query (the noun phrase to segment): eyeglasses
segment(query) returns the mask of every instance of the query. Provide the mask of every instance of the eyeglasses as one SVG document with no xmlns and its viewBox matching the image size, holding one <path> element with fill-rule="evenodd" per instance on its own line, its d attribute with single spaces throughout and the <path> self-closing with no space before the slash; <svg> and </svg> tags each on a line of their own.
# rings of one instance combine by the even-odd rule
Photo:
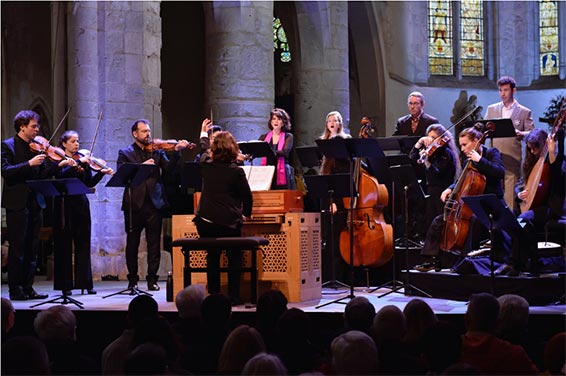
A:
<svg viewBox="0 0 566 376">
<path fill-rule="evenodd" d="M 421 102 L 409 102 L 408 105 L 413 106 L 421 105 Z"/>
</svg>

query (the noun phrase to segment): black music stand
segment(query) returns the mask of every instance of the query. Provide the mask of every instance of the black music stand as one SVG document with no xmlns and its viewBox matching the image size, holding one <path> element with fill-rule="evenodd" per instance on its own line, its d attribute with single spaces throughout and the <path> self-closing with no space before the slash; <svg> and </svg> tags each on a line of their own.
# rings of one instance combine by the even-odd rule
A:
<svg viewBox="0 0 566 376">
<path fill-rule="evenodd" d="M 145 181 L 151 174 L 153 169 L 158 167 L 150 164 L 134 163 L 123 163 L 120 167 L 108 182 L 107 181 L 106 187 L 114 187 L 125 188 L 128 190 L 129 202 L 128 208 L 129 220 L 128 232 L 133 232 L 132 224 L 133 220 L 132 207 L 132 196 L 131 192 L 132 186 L 135 187 L 145 182 Z M 141 294 L 151 296 L 153 295 L 141 290 L 136 287 L 131 287 L 102 297 L 103 299 L 109 297 L 127 292 L 131 295 L 139 295 Z"/>
<path fill-rule="evenodd" d="M 301 147 L 296 147 L 295 150 L 296 152 L 302 167 L 311 168 L 320 166 L 322 158 L 322 155 L 317 146 L 305 146 Z"/>
<path fill-rule="evenodd" d="M 492 247 L 494 246 L 493 235 L 493 230 L 506 230 L 510 229 L 517 230 L 520 226 L 515 216 L 509 208 L 494 194 L 462 197 L 462 199 L 469 207 L 475 215 L 478 221 L 484 225 L 488 229 Z M 491 290 L 491 294 L 495 296 L 495 282 L 493 252 L 490 255 L 490 268 Z"/>
<path fill-rule="evenodd" d="M 251 141 L 247 142 L 238 142 L 238 146 L 244 155 L 245 154 L 250 155 L 251 159 L 252 160 L 259 157 L 265 157 L 269 158 L 271 157 L 275 158 L 275 154 L 269 144 L 265 141 Z"/>
<path fill-rule="evenodd" d="M 77 178 L 64 178 L 60 179 L 30 180 L 26 182 L 31 189 L 42 194 L 46 197 L 55 197 L 59 196 L 61 199 L 61 221 L 58 225 L 60 230 L 65 231 L 68 225 L 65 215 L 66 210 L 65 205 L 65 199 L 67 196 L 87 194 L 93 193 L 93 191 Z M 63 287 L 62 295 L 58 296 L 53 299 L 30 306 L 32 308 L 49 303 L 74 304 L 81 309 L 84 309 L 82 302 L 72 298 L 67 295 L 67 289 Z M 54 290 L 57 283 L 58 273 L 54 273 Z M 66 280 L 72 279 L 72 275 L 66 275 Z M 66 274 L 69 268 L 64 268 Z M 72 259 L 72 254 L 67 256 Z M 57 256 L 54 261 L 57 262 Z"/>
<path fill-rule="evenodd" d="M 181 188 L 185 190 L 192 189 L 196 192 L 201 191 L 202 187 L 202 177 L 200 169 L 200 163 L 198 162 L 186 161 L 183 166 L 181 178 Z"/>
<path fill-rule="evenodd" d="M 350 191 L 353 188 L 351 182 L 350 174 L 333 174 L 329 175 L 323 175 L 305 176 L 305 182 L 308 191 L 315 198 L 322 200 L 328 198 L 330 203 L 330 208 L 337 199 L 353 196 Z M 340 287 L 349 287 L 348 285 L 336 279 L 336 261 L 339 256 L 336 254 L 335 243 L 335 237 L 334 227 L 335 213 L 329 210 L 330 216 L 330 229 L 331 237 L 330 242 L 331 246 L 330 251 L 332 256 L 331 271 L 331 280 L 324 283 L 322 285 L 336 290 Z"/>
<path fill-rule="evenodd" d="M 410 284 L 409 250 L 408 225 L 409 219 L 408 210 L 409 194 L 417 199 L 424 200 L 426 197 L 420 185 L 417 180 L 413 168 L 411 164 L 399 165 L 391 166 L 393 180 L 394 192 L 396 187 L 403 190 L 404 203 L 405 247 L 405 260 L 406 264 L 405 275 L 405 281 L 398 286 L 399 282 L 395 278 L 395 258 L 394 260 L 394 269 L 393 280 L 383 285 L 377 287 L 376 290 L 382 287 L 389 286 L 391 290 L 377 297 L 380 298 L 388 295 L 394 292 L 398 292 L 402 287 L 404 294 L 409 296 L 414 295 L 414 290 L 428 297 L 432 297 L 431 295 L 416 287 Z"/>
<path fill-rule="evenodd" d="M 499 118 L 495 119 L 485 119 L 474 121 L 464 123 L 469 126 L 473 126 L 477 123 L 483 124 L 482 133 L 486 130 L 486 123 L 493 123 L 495 127 L 493 132 L 490 133 L 489 138 L 491 139 L 498 138 L 502 138 L 517 137 L 516 131 L 513 124 L 512 119 L 508 118 Z"/>
<path fill-rule="evenodd" d="M 327 140 L 315 140 L 322 154 L 328 157 L 347 159 L 350 161 L 350 181 L 351 187 L 350 206 L 349 210 L 350 214 L 349 230 L 350 234 L 350 290 L 349 295 L 323 304 L 315 307 L 318 308 L 335 303 L 347 304 L 341 300 L 354 298 L 354 268 L 353 263 L 354 255 L 353 249 L 354 241 L 353 226 L 354 197 L 355 191 L 353 175 L 354 163 L 354 158 L 384 158 L 385 156 L 378 144 L 377 140 L 372 138 L 351 138 L 345 139 L 337 137 Z"/>
</svg>

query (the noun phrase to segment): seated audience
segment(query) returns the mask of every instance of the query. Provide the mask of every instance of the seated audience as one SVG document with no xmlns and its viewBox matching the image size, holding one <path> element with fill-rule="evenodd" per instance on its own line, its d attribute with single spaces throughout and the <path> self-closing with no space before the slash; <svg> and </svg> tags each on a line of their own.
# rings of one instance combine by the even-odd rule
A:
<svg viewBox="0 0 566 376">
<path fill-rule="evenodd" d="M 242 371 L 241 375 L 246 375 L 250 376 L 255 375 L 275 375 L 282 376 L 287 375 L 287 371 L 282 361 L 276 355 L 263 352 L 256 355 L 247 361 Z"/>
<path fill-rule="evenodd" d="M 562 375 L 566 374 L 566 332 L 558 333 L 551 338 L 546 345 L 544 351 L 544 361 L 545 373 L 552 375 Z"/>
<path fill-rule="evenodd" d="M 169 372 L 167 364 L 167 357 L 166 352 L 162 345 L 152 342 L 146 342 L 135 347 L 126 358 L 125 367 L 125 375 L 157 375 L 174 374 Z"/>
<path fill-rule="evenodd" d="M 496 333 L 499 338 L 510 342 L 510 343 L 523 346 L 526 350 L 529 313 L 529 304 L 526 299 L 518 295 L 510 294 L 506 294 L 497 298 L 500 308 L 497 328 Z"/>
<path fill-rule="evenodd" d="M 268 352 L 276 352 L 277 348 L 277 343 L 276 328 L 277 322 L 282 314 L 287 310 L 287 299 L 283 293 L 279 290 L 268 290 L 260 295 L 257 302 L 256 311 L 256 328 L 262 336 Z"/>
<path fill-rule="evenodd" d="M 460 334 L 452 325 L 446 322 L 439 321 L 429 327 L 422 338 L 422 356 L 429 374 L 440 374 L 448 367 L 458 362 L 461 354 L 461 346 L 462 342 Z"/>
<path fill-rule="evenodd" d="M 199 359 L 201 350 L 200 345 L 204 331 L 202 321 L 202 303 L 207 295 L 203 285 L 196 284 L 192 284 L 179 291 L 176 297 L 175 302 L 179 315 L 178 319 L 174 322 L 173 327 L 174 332 L 179 336 L 183 347 L 183 354 L 181 355 L 180 366 L 192 372 L 196 372 L 192 367 L 192 363 L 193 359 Z"/>
<path fill-rule="evenodd" d="M 359 296 L 352 299 L 347 303 L 344 313 L 345 326 L 346 330 L 358 330 L 363 332 L 369 334 L 375 315 L 375 308 L 366 297 Z"/>
<path fill-rule="evenodd" d="M 377 374 L 378 368 L 378 352 L 375 344 L 371 337 L 365 333 L 356 330 L 352 330 L 342 334 L 333 340 L 331 345 L 332 359 L 332 369 L 335 375 L 373 375 Z"/>
<path fill-rule="evenodd" d="M 403 340 L 406 348 L 410 353 L 418 356 L 422 351 L 421 342 L 422 338 L 427 330 L 438 321 L 436 316 L 428 304 L 421 299 L 415 298 L 410 301 L 405 307 L 403 311 L 406 321 L 407 331 Z"/>
<path fill-rule="evenodd" d="M 217 374 L 222 375 L 239 375 L 242 371 L 247 361 L 256 355 L 265 351 L 265 346 L 259 332 L 254 328 L 247 325 L 240 325 L 229 334 L 222 348 L 218 361 L 218 365 Z"/>
<path fill-rule="evenodd" d="M 35 337 L 29 336 L 20 336 L 9 339 L 2 344 L 1 357 L 1 375 L 50 375 L 49 357 L 44 343 Z"/>
<path fill-rule="evenodd" d="M 10 332 L 15 322 L 15 310 L 12 303 L 9 299 L 2 297 L 1 300 L 2 329 L 1 338 L 2 344 L 12 337 Z"/>
</svg>

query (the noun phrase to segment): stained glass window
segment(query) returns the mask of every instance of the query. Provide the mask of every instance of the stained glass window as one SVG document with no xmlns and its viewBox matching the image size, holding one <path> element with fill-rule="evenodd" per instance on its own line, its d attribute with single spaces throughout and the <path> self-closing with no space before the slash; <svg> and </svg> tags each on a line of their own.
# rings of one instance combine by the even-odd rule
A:
<svg viewBox="0 0 566 376">
<path fill-rule="evenodd" d="M 547 76 L 558 75 L 559 61 L 558 34 L 559 30 L 558 19 L 558 1 L 539 0 L 539 20 L 540 56 L 540 74 L 543 76 Z"/>
<path fill-rule="evenodd" d="M 281 62 L 286 63 L 291 62 L 291 55 L 286 35 L 283 27 L 279 18 L 274 17 L 273 20 L 274 45 L 274 52 L 278 54 Z"/>
<path fill-rule="evenodd" d="M 438 1 L 428 1 L 428 23 L 429 27 L 428 36 L 428 56 L 430 73 L 433 75 L 453 75 L 453 63 L 454 59 L 452 33 L 452 16 L 451 1 Z"/>
<path fill-rule="evenodd" d="M 460 49 L 461 67 L 462 75 L 467 76 L 484 76 L 484 49 L 483 10 L 482 1 L 478 0 L 462 0 L 460 3 Z"/>
</svg>

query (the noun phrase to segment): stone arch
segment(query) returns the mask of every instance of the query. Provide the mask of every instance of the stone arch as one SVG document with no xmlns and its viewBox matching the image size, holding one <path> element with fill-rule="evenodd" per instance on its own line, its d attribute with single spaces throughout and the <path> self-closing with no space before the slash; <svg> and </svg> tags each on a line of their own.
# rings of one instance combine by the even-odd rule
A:
<svg viewBox="0 0 566 376">
<path fill-rule="evenodd" d="M 40 124 L 41 126 L 39 134 L 49 139 L 52 135 L 54 130 L 52 126 L 51 116 L 52 116 L 51 112 L 49 109 L 49 107 L 43 98 L 37 96 L 32 102 L 29 107 L 32 110 L 39 114 L 40 118 Z"/>
</svg>

